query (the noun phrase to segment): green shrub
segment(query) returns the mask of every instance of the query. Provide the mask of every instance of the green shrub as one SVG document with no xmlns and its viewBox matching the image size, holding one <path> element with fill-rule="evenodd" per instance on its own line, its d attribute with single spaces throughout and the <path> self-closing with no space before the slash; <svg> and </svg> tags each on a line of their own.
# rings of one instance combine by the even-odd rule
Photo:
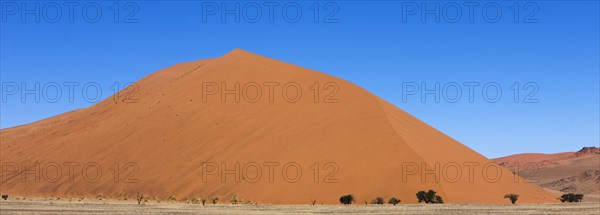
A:
<svg viewBox="0 0 600 215">
<path fill-rule="evenodd" d="M 583 194 L 579 194 L 567 193 L 569 194 L 564 194 L 560 197 L 560 201 L 563 202 L 581 202 L 584 196 Z"/>
<path fill-rule="evenodd" d="M 352 204 L 353 201 L 354 203 L 354 199 L 353 195 L 349 194 L 350 195 L 347 195 L 340 197 L 340 203 L 345 204 Z"/>
<path fill-rule="evenodd" d="M 441 197 L 441 196 L 436 195 L 436 193 L 434 190 L 430 190 L 426 192 L 424 191 L 419 191 L 416 195 L 419 203 L 424 202 L 427 204 L 432 203 L 436 204 L 434 203 L 442 204 L 444 203 Z"/>
<path fill-rule="evenodd" d="M 424 202 L 428 203 L 426 195 L 426 192 L 424 191 L 420 191 L 416 194 L 418 201 L 418 203 Z"/>
<path fill-rule="evenodd" d="M 400 200 L 395 198 L 396 197 L 393 197 L 389 199 L 388 203 L 391 204 L 395 205 L 400 203 Z"/>
<path fill-rule="evenodd" d="M 426 203 L 435 203 L 436 196 L 436 192 L 433 190 L 429 190 L 426 194 L 426 199 L 427 199 Z"/>
</svg>

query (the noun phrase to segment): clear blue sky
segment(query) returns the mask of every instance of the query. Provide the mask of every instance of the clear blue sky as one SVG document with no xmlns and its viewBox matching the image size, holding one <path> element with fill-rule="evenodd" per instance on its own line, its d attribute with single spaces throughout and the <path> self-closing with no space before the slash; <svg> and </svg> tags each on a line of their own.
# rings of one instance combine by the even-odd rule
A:
<svg viewBox="0 0 600 215">
<path fill-rule="evenodd" d="M 221 56 L 235 47 L 330 74 L 351 81 L 394 104 L 486 156 L 495 157 L 524 152 L 550 153 L 577 150 L 584 146 L 598 146 L 600 141 L 599 90 L 600 75 L 599 34 L 600 7 L 598 1 L 537 1 L 531 5 L 524 1 L 486 1 L 474 6 L 471 15 L 469 3 L 461 2 L 362 1 L 341 1 L 330 4 L 326 1 L 309 1 L 281 2 L 270 11 L 269 3 L 240 1 L 217 2 L 169 1 L 135 1 L 131 3 L 110 1 L 82 2 L 78 5 L 57 1 L 40 1 L 37 12 L 35 2 L 2 1 L 0 39 L 0 77 L 3 84 L 0 127 L 5 128 L 28 123 L 92 104 L 83 99 L 81 89 L 88 82 L 97 82 L 103 91 L 102 97 L 110 96 L 113 82 L 125 83 L 137 80 L 160 69 L 182 62 Z M 31 94 L 24 103 L 19 95 L 8 95 L 15 83 L 34 89 L 36 81 L 43 86 L 52 83 L 78 82 L 73 103 L 68 100 L 66 87 L 61 88 L 63 96 L 57 102 L 35 101 Z M 424 83 L 428 89 L 434 88 L 436 82 L 448 87 L 438 103 L 434 101 L 434 95 L 427 95 L 427 100 L 422 103 L 420 94 L 404 96 L 408 85 Z M 497 103 L 486 102 L 482 95 L 483 84 L 491 84 L 502 88 L 502 96 Z M 222 21 L 222 9 L 234 9 L 236 2 L 240 4 L 239 23 L 235 19 L 235 13 L 226 15 Z M 480 83 L 475 88 L 473 102 L 469 102 L 467 82 Z M 445 101 L 456 97 L 453 82 L 461 86 L 462 96 L 457 102 Z M 519 102 L 514 102 L 514 91 L 511 87 L 515 82 L 519 83 Z M 494 98 L 494 88 L 488 88 L 490 97 Z M 298 8 L 303 12 L 301 17 L 295 16 Z M 421 14 L 426 9 L 435 11 L 430 14 Z M 522 102 L 531 94 L 527 101 L 538 101 L 533 103 Z M 96 16 L 95 10 L 101 11 L 102 16 Z M 315 11 L 320 14 L 315 24 Z M 46 97 L 55 97 L 52 90 Z M 23 14 L 24 9 L 35 11 Z M 257 16 L 257 5 L 262 13 Z M 439 2 L 439 11 L 434 10 Z"/>
</svg>

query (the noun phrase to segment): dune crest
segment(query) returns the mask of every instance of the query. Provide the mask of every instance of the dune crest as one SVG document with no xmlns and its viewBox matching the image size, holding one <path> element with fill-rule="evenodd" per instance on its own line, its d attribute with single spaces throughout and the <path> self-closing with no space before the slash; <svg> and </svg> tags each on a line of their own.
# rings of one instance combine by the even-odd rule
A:
<svg viewBox="0 0 600 215">
<path fill-rule="evenodd" d="M 236 193 L 246 201 L 279 204 L 307 204 L 313 201 L 336 204 L 341 195 L 353 194 L 358 202 L 369 201 L 378 196 L 399 198 L 404 203 L 415 203 L 418 190 L 434 189 L 448 203 L 507 203 L 504 193 L 519 193 L 519 203 L 556 202 L 556 197 L 533 184 L 525 182 L 513 173 L 382 99 L 351 83 L 322 73 L 236 49 L 222 57 L 179 64 L 159 71 L 136 82 L 139 92 L 131 104 L 111 97 L 88 108 L 77 110 L 26 125 L 1 130 L 2 193 L 38 196 L 103 196 L 117 198 L 120 193 L 132 194 L 139 192 L 158 199 L 175 196 L 179 199 L 199 197 L 208 198 L 217 196 L 227 201 Z M 32 178 L 36 175 L 23 170 L 34 168 L 36 162 L 41 163 L 38 183 Z M 61 167 L 62 177 L 52 178 L 53 169 L 53 162 Z M 72 166 L 73 174 L 65 174 Z"/>
</svg>

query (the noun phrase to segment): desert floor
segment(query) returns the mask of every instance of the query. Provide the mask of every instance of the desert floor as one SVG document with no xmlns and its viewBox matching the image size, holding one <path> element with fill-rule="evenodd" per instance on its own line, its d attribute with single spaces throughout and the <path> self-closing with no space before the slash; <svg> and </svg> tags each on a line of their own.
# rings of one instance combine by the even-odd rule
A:
<svg viewBox="0 0 600 215">
<path fill-rule="evenodd" d="M 105 202 L 93 201 L 72 202 L 66 201 L 13 200 L 0 201 L 0 214 L 129 214 L 247 214 L 458 214 L 462 215 L 469 214 L 600 214 L 600 203 L 543 204 L 503 205 L 477 205 L 449 204 L 439 205 L 409 204 L 393 206 L 389 205 L 371 205 L 367 206 L 355 204 L 350 206 L 338 205 L 318 205 L 314 206 L 306 205 L 237 205 L 221 204 L 205 206 L 179 203 L 175 204 L 165 203 L 146 203 L 138 206 L 135 202 L 127 202 L 109 201 Z"/>
</svg>

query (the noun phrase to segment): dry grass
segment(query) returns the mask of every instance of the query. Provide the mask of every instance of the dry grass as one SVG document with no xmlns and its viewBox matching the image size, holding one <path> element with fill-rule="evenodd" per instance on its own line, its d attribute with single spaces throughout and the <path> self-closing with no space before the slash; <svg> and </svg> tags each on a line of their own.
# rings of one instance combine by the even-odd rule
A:
<svg viewBox="0 0 600 215">
<path fill-rule="evenodd" d="M 600 206 L 599 202 L 591 203 L 562 204 L 492 205 L 474 205 L 452 204 L 437 205 L 409 204 L 393 206 L 389 205 L 353 205 L 349 206 L 337 205 L 318 205 L 314 206 L 306 205 L 229 205 L 223 204 L 202 206 L 190 204 L 148 203 L 140 205 L 133 201 L 129 202 L 108 201 L 104 202 L 98 201 L 85 201 L 79 202 L 27 200 L 11 200 L 0 202 L 0 208 L 1 214 L 126 214 L 458 214 L 462 215 L 469 214 L 594 214 L 600 214 Z"/>
</svg>

